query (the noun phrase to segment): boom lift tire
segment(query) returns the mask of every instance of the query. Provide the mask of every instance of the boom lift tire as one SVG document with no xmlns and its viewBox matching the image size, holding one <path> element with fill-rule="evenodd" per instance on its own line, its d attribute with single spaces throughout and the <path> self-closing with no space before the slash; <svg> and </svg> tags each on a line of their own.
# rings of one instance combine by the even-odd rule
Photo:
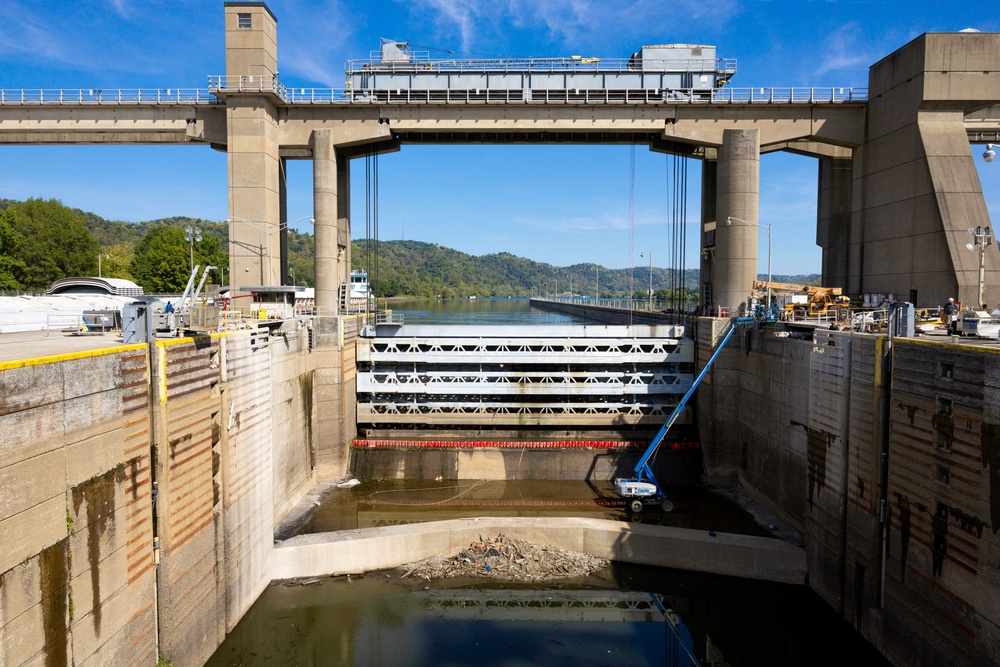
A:
<svg viewBox="0 0 1000 667">
<path fill-rule="evenodd" d="M 662 511 L 665 513 L 673 512 L 674 506 L 671 500 L 665 498 L 662 502 Z"/>
<path fill-rule="evenodd" d="M 630 508 L 632 512 L 637 514 L 642 512 L 643 508 L 643 504 L 641 500 L 636 499 L 631 501 Z"/>
</svg>

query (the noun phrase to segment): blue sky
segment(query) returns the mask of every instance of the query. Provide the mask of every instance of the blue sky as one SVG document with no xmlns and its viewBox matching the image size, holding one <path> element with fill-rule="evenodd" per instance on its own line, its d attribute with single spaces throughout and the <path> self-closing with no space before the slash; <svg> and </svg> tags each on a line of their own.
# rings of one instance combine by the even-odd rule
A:
<svg viewBox="0 0 1000 667">
<path fill-rule="evenodd" d="M 277 17 L 280 79 L 289 86 L 343 88 L 343 60 L 368 56 L 385 36 L 418 46 L 480 56 L 569 56 L 626 57 L 643 44 L 670 42 L 716 44 L 719 56 L 739 60 L 732 86 L 867 86 L 867 67 L 925 31 L 1000 30 L 996 2 L 741 0 L 273 0 L 267 4 Z M 561 266 L 589 261 L 617 269 L 629 265 L 629 146 L 404 146 L 402 151 L 380 158 L 380 235 L 383 240 L 403 238 L 438 243 L 477 255 L 505 251 Z M 214 0 L 97 0 L 70 2 L 2 1 L 0 9 L 0 89 L 206 88 L 208 75 L 224 74 L 223 2 Z M 0 146 L 0 198 L 45 197 L 113 219 L 136 221 L 179 215 L 218 220 L 226 219 L 226 156 L 203 146 L 145 147 L 34 147 Z M 819 273 L 822 252 L 815 245 L 816 161 L 786 153 L 762 156 L 760 222 L 774 226 L 774 274 Z M 667 157 L 637 147 L 632 262 L 645 266 L 640 251 L 652 251 L 654 266 L 666 266 L 670 253 Z M 295 160 L 289 167 L 289 219 L 312 216 L 311 164 Z M 696 267 L 700 162 L 689 162 L 687 266 Z M 1000 161 L 988 166 L 978 157 L 984 147 L 972 146 L 992 219 L 1000 216 Z M 364 162 L 353 164 L 353 236 L 364 236 Z M 760 237 L 760 272 L 766 271 L 766 238 Z"/>
</svg>

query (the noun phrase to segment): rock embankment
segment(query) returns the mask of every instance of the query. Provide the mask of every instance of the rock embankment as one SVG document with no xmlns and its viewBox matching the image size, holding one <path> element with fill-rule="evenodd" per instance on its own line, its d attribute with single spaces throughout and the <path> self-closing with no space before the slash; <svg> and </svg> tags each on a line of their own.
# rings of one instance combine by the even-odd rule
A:
<svg viewBox="0 0 1000 667">
<path fill-rule="evenodd" d="M 506 581 L 537 582 L 566 578 L 586 576 L 607 566 L 609 561 L 587 554 L 565 550 L 545 545 L 536 545 L 527 541 L 498 534 L 495 538 L 481 538 L 453 557 L 436 556 L 400 567 L 406 572 L 402 577 L 416 577 L 427 581 L 455 577 L 483 577 Z"/>
</svg>

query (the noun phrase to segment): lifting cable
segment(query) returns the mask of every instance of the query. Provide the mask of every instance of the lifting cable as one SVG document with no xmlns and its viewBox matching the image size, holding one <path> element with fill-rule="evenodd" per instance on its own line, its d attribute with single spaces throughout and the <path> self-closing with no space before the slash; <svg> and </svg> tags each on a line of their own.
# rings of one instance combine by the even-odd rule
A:
<svg viewBox="0 0 1000 667">
<path fill-rule="evenodd" d="M 366 174 L 365 179 L 366 192 L 365 211 L 365 268 L 368 278 L 368 286 L 370 298 L 375 296 L 378 282 L 380 249 L 378 241 L 379 237 L 378 224 L 378 151 L 373 148 L 367 148 L 365 159 Z M 375 299 L 376 309 L 377 311 L 377 299 Z"/>
<path fill-rule="evenodd" d="M 670 228 L 670 236 L 671 248 L 670 252 L 669 281 L 670 297 L 668 306 L 673 315 L 674 321 L 683 316 L 686 306 L 686 250 L 687 186 L 688 178 L 687 173 L 688 161 L 685 157 L 674 154 L 667 164 L 667 177 L 670 182 L 665 189 L 671 211 Z"/>
<path fill-rule="evenodd" d="M 634 195 L 635 191 L 635 163 L 636 147 L 633 143 L 630 150 L 630 174 L 629 197 L 629 230 L 628 253 L 629 277 L 628 299 L 630 305 L 634 297 L 634 247 L 635 225 L 634 221 L 635 199 Z M 632 326 L 632 308 L 631 304 L 628 309 L 628 325 Z"/>
</svg>

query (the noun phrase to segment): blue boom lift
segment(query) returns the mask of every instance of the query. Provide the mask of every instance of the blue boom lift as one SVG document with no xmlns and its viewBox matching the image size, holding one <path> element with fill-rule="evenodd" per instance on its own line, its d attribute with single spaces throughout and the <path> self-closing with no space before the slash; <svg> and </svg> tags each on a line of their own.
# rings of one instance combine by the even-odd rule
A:
<svg viewBox="0 0 1000 667">
<path fill-rule="evenodd" d="M 756 324 L 756 319 L 752 317 L 740 317 L 735 320 L 695 379 L 690 387 L 652 441 L 634 468 L 635 476 L 631 478 L 615 478 L 615 491 L 625 499 L 630 500 L 630 509 L 636 513 L 641 512 L 645 503 L 660 503 L 663 510 L 667 512 L 673 510 L 673 505 L 654 476 L 650 464 L 652 459 L 668 432 L 707 373 L 736 330 L 738 326 Z"/>
</svg>

